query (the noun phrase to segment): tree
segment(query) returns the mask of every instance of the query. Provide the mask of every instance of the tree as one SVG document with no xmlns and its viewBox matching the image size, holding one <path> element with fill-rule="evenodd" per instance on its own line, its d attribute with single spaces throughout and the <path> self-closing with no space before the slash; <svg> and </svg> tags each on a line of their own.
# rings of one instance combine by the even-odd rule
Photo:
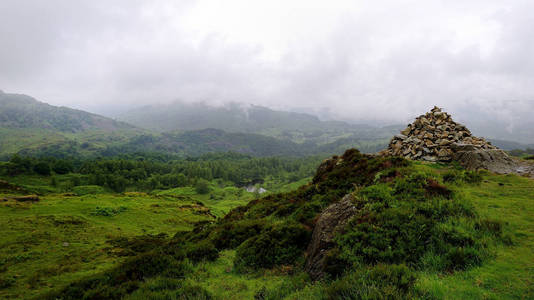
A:
<svg viewBox="0 0 534 300">
<path fill-rule="evenodd" d="M 72 171 L 73 168 L 71 164 L 67 161 L 63 160 L 59 160 L 53 165 L 52 169 L 55 173 L 60 174 L 66 174 Z"/>
<path fill-rule="evenodd" d="M 51 170 L 49 164 L 45 162 L 38 162 L 33 168 L 33 169 L 37 174 L 47 176 L 51 174 Z"/>
<path fill-rule="evenodd" d="M 210 192 L 209 182 L 203 179 L 199 179 L 196 184 L 195 187 L 196 192 L 199 194 L 206 194 Z"/>
</svg>

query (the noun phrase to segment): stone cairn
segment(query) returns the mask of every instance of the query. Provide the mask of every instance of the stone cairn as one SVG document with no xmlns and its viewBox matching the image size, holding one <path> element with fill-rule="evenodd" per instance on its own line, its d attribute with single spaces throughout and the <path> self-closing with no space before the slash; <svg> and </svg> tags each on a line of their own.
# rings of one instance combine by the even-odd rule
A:
<svg viewBox="0 0 534 300">
<path fill-rule="evenodd" d="M 482 138 L 475 137 L 471 133 L 465 126 L 453 121 L 450 115 L 439 108 L 435 106 L 432 110 L 424 115 L 419 116 L 413 123 L 392 138 L 387 149 L 379 153 L 383 155 L 388 155 L 401 156 L 409 159 L 431 161 L 451 161 L 456 152 L 470 148 L 474 150 L 492 150 L 497 148 L 487 141 Z"/>
</svg>

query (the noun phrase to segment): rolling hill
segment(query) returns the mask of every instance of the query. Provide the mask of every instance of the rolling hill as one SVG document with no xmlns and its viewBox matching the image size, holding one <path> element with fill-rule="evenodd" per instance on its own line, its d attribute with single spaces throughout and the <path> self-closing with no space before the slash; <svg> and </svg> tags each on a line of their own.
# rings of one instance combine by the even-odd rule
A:
<svg viewBox="0 0 534 300">
<path fill-rule="evenodd" d="M 83 111 L 64 107 L 53 106 L 39 101 L 27 95 L 4 93 L 0 91 L 0 155 L 6 156 L 23 150 L 29 153 L 39 152 L 66 151 L 65 154 L 87 154 L 104 148 L 104 145 L 119 143 L 142 132 L 142 130 L 126 123 Z"/>
</svg>

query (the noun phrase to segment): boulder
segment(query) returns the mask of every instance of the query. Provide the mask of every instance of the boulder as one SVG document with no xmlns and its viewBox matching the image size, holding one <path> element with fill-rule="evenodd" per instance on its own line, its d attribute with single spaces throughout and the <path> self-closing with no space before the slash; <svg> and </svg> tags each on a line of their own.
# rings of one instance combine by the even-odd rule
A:
<svg viewBox="0 0 534 300">
<path fill-rule="evenodd" d="M 453 153 L 453 159 L 458 162 L 467 169 L 476 170 L 481 169 L 485 169 L 498 174 L 519 173 L 521 164 L 510 157 L 503 151 L 498 149 L 478 149 L 469 147 L 468 150 L 464 150 Z"/>
<path fill-rule="evenodd" d="M 338 202 L 332 204 L 322 212 L 314 228 L 311 241 L 307 249 L 307 257 L 305 267 L 305 269 L 313 280 L 317 280 L 324 277 L 325 259 L 328 252 L 334 245 L 333 240 L 336 234 L 341 232 L 350 219 L 356 214 L 357 210 L 353 203 L 355 197 L 350 194 L 347 194 Z"/>
</svg>

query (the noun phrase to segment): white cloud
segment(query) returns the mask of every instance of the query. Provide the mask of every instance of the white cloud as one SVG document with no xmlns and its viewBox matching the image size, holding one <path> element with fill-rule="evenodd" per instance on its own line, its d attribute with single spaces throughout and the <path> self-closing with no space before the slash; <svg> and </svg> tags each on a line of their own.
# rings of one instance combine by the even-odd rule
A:
<svg viewBox="0 0 534 300">
<path fill-rule="evenodd" d="M 252 1 L 248 0 L 152 1 L 49 1 L 5 0 L 0 3 L 0 88 L 8 92 L 27 93 L 47 102 L 100 111 L 105 107 L 131 106 L 177 99 L 218 103 L 229 101 L 247 102 L 281 108 L 305 107 L 317 110 L 327 107 L 330 115 L 348 120 L 393 122 L 406 121 L 436 104 L 456 113 L 481 111 L 490 118 L 506 120 L 510 130 L 525 122 L 524 109 L 532 111 L 534 98 L 534 37 L 530 31 L 534 25 L 533 2 L 520 0 L 454 1 L 421 0 L 385 1 Z"/>
</svg>

